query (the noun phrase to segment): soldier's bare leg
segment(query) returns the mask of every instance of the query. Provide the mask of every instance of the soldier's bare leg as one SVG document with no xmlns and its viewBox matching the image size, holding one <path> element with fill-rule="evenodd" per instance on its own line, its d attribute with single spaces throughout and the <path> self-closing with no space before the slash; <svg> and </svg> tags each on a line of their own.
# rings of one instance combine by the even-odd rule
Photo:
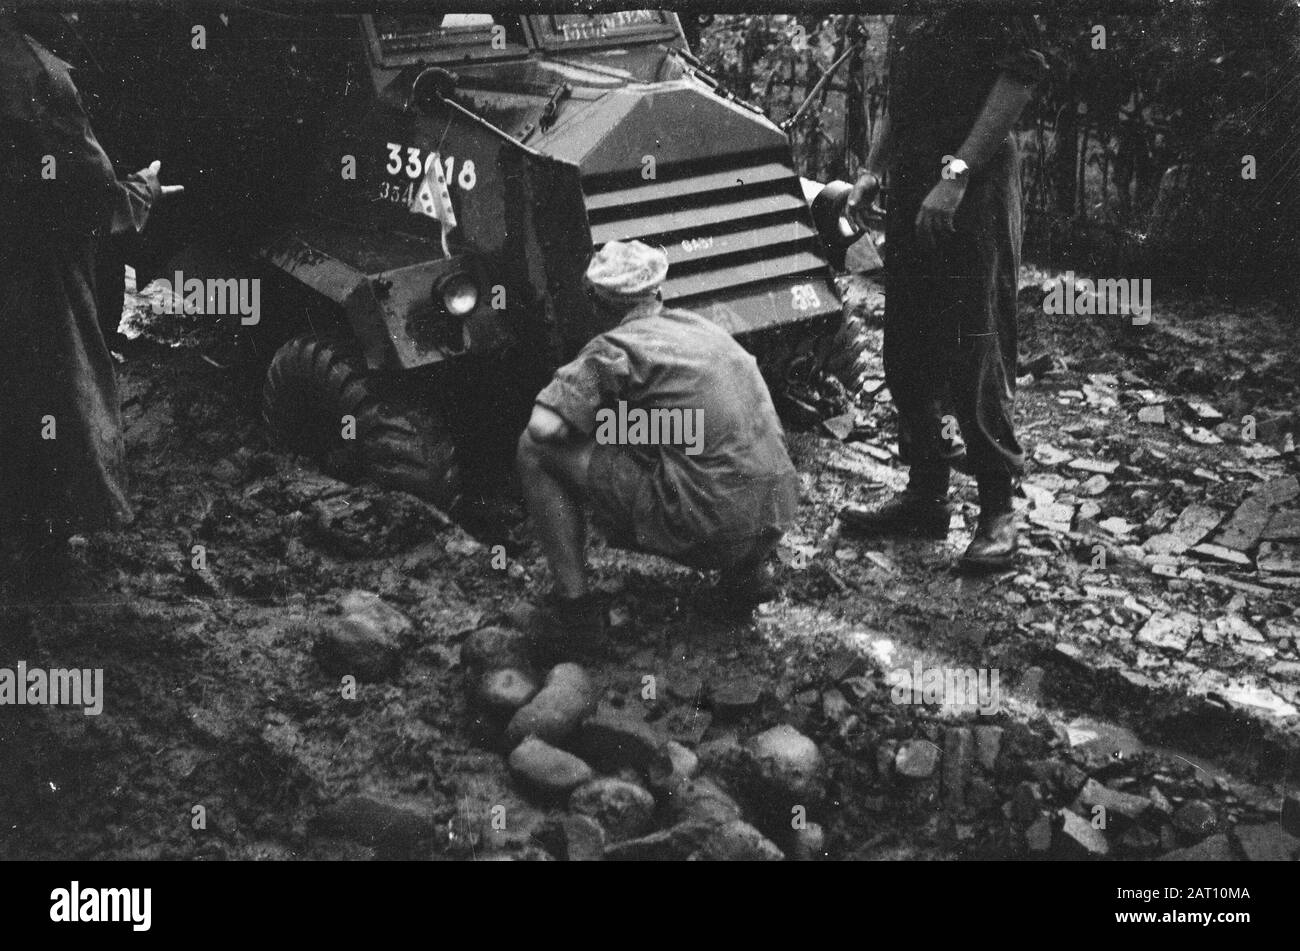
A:
<svg viewBox="0 0 1300 951">
<path fill-rule="evenodd" d="M 579 598 L 587 593 L 585 555 L 586 539 L 585 489 L 594 441 L 590 439 L 571 439 L 561 443 L 538 441 L 526 430 L 518 442 L 517 465 L 529 514 L 554 577 L 556 593 L 563 598 Z"/>
</svg>

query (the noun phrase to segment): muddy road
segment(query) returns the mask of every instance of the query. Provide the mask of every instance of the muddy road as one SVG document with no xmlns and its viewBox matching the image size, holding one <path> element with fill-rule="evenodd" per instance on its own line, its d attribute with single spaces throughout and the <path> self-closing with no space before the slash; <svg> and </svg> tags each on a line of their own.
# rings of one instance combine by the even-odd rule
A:
<svg viewBox="0 0 1300 951">
<path fill-rule="evenodd" d="M 882 371 L 850 418 L 790 435 L 804 490 L 799 526 L 782 544 L 784 596 L 743 623 L 712 618 L 700 605 L 709 581 L 699 573 L 596 545 L 592 565 L 618 606 L 614 656 L 586 668 L 596 723 L 571 743 L 603 778 L 582 802 L 540 793 L 509 768 L 501 721 L 475 699 L 482 629 L 527 626 L 526 603 L 548 587 L 543 563 L 509 497 L 465 530 L 413 496 L 341 482 L 269 446 L 219 342 L 196 327 L 133 342 L 120 365 L 137 522 L 127 530 L 79 541 L 76 569 L 53 594 L 30 588 L 11 564 L 0 582 L 0 666 L 103 668 L 103 714 L 49 706 L 6 706 L 0 714 L 0 858 L 700 858 L 1292 858 L 1300 846 L 1300 800 L 1293 799 L 1300 700 L 1300 490 L 1294 444 L 1300 375 L 1294 303 L 1167 294 L 1142 333 L 1124 332 L 1114 318 L 1044 317 L 1031 288 L 1046 275 L 1026 271 L 1021 421 L 1033 462 L 1018 503 L 1028 548 L 1015 571 L 978 579 L 950 570 L 973 525 L 974 482 L 959 476 L 962 528 L 943 543 L 867 541 L 840 537 L 837 509 L 902 484 Z M 898 670 L 996 671 L 1000 703 L 984 713 L 897 694 Z M 860 281 L 845 289 L 879 336 L 878 294 Z"/>
</svg>

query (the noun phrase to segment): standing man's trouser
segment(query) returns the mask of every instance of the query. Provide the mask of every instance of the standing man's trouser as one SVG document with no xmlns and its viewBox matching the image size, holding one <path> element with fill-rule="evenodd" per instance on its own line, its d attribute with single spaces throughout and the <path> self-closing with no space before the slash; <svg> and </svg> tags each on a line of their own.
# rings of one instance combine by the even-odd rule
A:
<svg viewBox="0 0 1300 951">
<path fill-rule="evenodd" d="M 886 322 L 883 354 L 888 387 L 899 413 L 899 441 L 901 457 L 915 475 L 945 470 L 954 450 L 944 434 L 946 414 L 956 416 L 971 469 L 981 482 L 1005 482 L 1023 470 L 1024 455 L 1012 428 L 1017 347 L 1016 293 L 1022 230 L 1018 157 L 1014 139 L 1009 137 L 986 169 L 970 181 L 956 216 L 956 234 L 945 239 L 936 253 L 920 246 L 914 223 L 924 198 L 938 179 L 938 163 L 899 161 L 891 171 L 886 248 Z"/>
</svg>

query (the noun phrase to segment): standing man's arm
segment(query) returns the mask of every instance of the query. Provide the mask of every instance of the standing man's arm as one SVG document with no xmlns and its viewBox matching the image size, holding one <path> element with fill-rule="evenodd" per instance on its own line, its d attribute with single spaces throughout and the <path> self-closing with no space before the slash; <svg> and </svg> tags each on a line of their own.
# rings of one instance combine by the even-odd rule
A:
<svg viewBox="0 0 1300 951">
<path fill-rule="evenodd" d="M 953 234 L 955 214 L 965 194 L 969 175 L 979 173 L 988 163 L 1019 120 L 1021 114 L 1032 98 L 1034 88 L 1005 73 L 1000 74 L 988 96 L 976 123 L 954 158 L 966 163 L 970 171 L 959 175 L 943 175 L 924 200 L 916 220 L 917 233 L 928 247 L 935 248 L 942 236 Z"/>
</svg>

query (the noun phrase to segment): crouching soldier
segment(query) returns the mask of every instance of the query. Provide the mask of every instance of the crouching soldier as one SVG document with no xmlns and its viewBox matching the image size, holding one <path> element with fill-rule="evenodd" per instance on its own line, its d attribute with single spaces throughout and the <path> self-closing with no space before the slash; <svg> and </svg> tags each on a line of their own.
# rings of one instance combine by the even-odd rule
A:
<svg viewBox="0 0 1300 951">
<path fill-rule="evenodd" d="M 691 312 L 663 307 L 659 287 L 667 272 L 666 255 L 639 242 L 613 241 L 592 256 L 585 282 L 601 326 L 612 328 L 595 338 L 538 394 L 527 429 L 518 442 L 518 465 L 529 511 L 556 583 L 543 612 L 542 645 L 561 657 L 600 648 L 607 616 L 605 605 L 588 588 L 585 564 L 586 510 L 615 546 L 661 555 L 695 568 L 719 570 L 718 593 L 724 603 L 744 610 L 777 595 L 769 557 L 797 509 L 797 480 L 772 401 L 754 358 L 717 325 Z"/>
</svg>

